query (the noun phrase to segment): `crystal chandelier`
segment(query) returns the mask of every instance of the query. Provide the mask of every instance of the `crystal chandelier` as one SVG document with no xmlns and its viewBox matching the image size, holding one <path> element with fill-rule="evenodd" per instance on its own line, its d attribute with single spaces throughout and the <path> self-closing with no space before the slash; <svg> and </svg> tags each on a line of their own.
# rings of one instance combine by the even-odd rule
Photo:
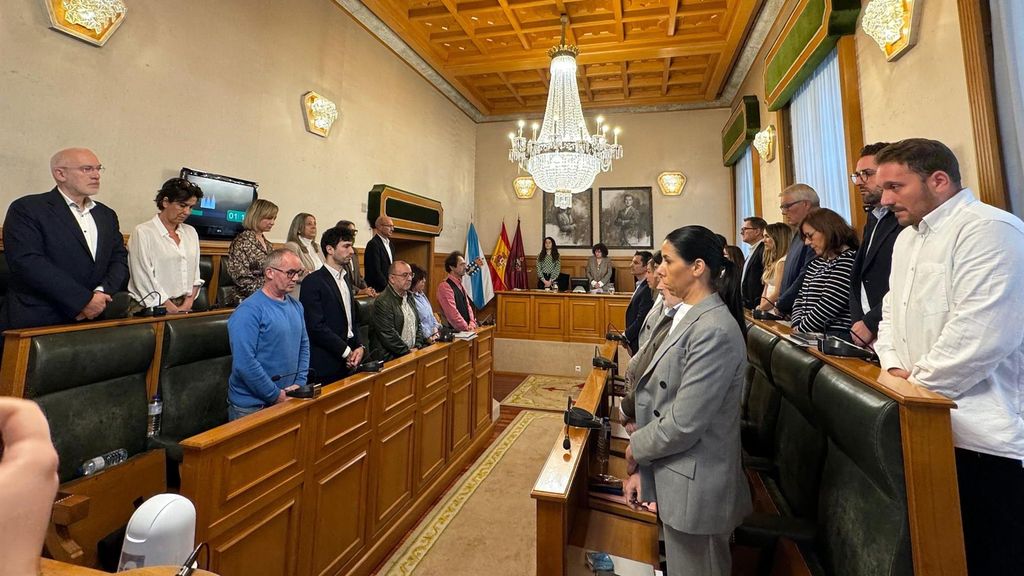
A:
<svg viewBox="0 0 1024 576">
<path fill-rule="evenodd" d="M 597 131 L 589 135 L 583 116 L 576 77 L 578 48 L 565 42 L 566 15 L 561 16 L 562 31 L 560 44 L 550 49 L 548 53 L 551 58 L 549 94 L 539 138 L 537 133 L 538 125 L 533 123 L 533 137 L 528 140 L 523 135 L 524 121 L 518 122 L 518 133 L 510 133 L 509 159 L 531 175 L 539 188 L 555 195 L 554 206 L 561 208 L 570 208 L 573 194 L 581 192 L 591 187 L 598 172 L 611 170 L 613 160 L 622 158 L 622 147 L 617 143 L 619 128 L 614 129 L 614 143 L 609 143 L 607 137 L 608 128 L 601 117 L 597 117 Z"/>
<path fill-rule="evenodd" d="M 126 8 L 121 0 L 63 0 L 62 4 L 67 22 L 82 26 L 93 31 L 97 34 L 101 33 L 119 17 L 125 14 Z"/>
</svg>

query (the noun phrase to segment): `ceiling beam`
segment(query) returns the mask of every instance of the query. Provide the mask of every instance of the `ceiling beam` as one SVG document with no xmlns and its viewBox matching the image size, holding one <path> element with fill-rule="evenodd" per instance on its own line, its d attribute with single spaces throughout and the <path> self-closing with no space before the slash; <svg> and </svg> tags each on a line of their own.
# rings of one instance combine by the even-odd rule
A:
<svg viewBox="0 0 1024 576">
<path fill-rule="evenodd" d="M 503 82 L 505 86 L 516 100 L 518 101 L 521 106 L 525 106 L 525 102 L 519 94 L 514 87 L 508 80 L 504 73 L 497 73 L 498 78 Z"/>
<path fill-rule="evenodd" d="M 470 20 L 466 18 L 464 14 L 460 13 L 456 0 L 440 0 L 448 10 L 452 16 L 469 37 L 470 41 L 474 44 L 480 53 L 486 55 L 489 51 L 484 44 L 475 36 L 473 24 Z"/>
<path fill-rule="evenodd" d="M 665 58 L 663 61 L 664 64 L 662 76 L 662 83 L 661 90 L 662 96 L 667 95 L 668 87 L 668 83 L 670 75 L 670 68 L 671 58 Z"/>
<path fill-rule="evenodd" d="M 628 62 L 623 62 L 621 68 L 621 74 L 623 95 L 624 99 L 629 100 L 629 89 L 628 66 Z"/>
<path fill-rule="evenodd" d="M 679 0 L 669 0 L 669 19 L 667 29 L 667 36 L 675 36 L 678 17 L 678 8 Z"/>
<path fill-rule="evenodd" d="M 510 7 L 507 0 L 498 0 L 507 20 L 515 31 L 522 45 L 523 49 L 528 50 L 532 48 L 522 29 L 519 21 L 517 17 Z"/>
<path fill-rule="evenodd" d="M 625 41 L 624 34 L 623 11 L 622 2 L 625 0 L 612 0 L 613 8 L 615 16 L 616 32 L 617 40 L 621 43 Z"/>
</svg>

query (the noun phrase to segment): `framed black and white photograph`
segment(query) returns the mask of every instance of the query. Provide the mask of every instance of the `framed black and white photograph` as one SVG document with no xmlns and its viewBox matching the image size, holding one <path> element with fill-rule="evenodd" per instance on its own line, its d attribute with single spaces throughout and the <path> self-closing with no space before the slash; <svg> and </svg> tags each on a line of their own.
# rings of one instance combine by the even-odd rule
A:
<svg viewBox="0 0 1024 576">
<path fill-rule="evenodd" d="M 563 209 L 554 206 L 554 195 L 549 193 L 543 193 L 543 231 L 544 237 L 552 237 L 559 248 L 591 248 L 593 240 L 592 197 L 592 188 L 572 196 L 571 208 Z"/>
<path fill-rule="evenodd" d="M 630 188 L 600 188 L 600 240 L 610 249 L 653 249 L 652 187 L 632 187 Z"/>
</svg>

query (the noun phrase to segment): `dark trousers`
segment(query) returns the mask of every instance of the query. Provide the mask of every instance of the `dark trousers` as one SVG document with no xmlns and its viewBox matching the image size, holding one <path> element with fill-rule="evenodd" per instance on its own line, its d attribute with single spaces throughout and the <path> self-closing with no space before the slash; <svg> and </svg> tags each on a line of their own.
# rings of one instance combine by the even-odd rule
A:
<svg viewBox="0 0 1024 576">
<path fill-rule="evenodd" d="M 956 448 L 955 453 L 968 572 L 969 576 L 1003 576 L 1013 574 L 1024 574 L 1024 545 L 1021 541 L 1024 536 L 1024 467 L 1022 461 Z"/>
</svg>

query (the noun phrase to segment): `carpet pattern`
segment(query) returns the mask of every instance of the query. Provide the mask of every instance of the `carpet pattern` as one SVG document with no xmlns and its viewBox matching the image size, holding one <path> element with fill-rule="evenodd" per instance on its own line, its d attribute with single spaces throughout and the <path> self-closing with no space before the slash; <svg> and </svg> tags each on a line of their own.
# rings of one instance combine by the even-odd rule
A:
<svg viewBox="0 0 1024 576">
<path fill-rule="evenodd" d="M 464 576 L 483 574 L 521 576 L 535 573 L 536 543 L 535 504 L 530 495 L 533 485 L 562 426 L 562 415 L 524 410 L 444 496 L 439 503 L 382 566 L 377 574 L 389 576 L 429 575 Z"/>
<path fill-rule="evenodd" d="M 541 375 L 530 375 L 500 403 L 504 406 L 515 407 L 536 410 L 564 412 L 566 410 L 567 396 L 571 395 L 575 402 L 583 388 L 585 383 L 583 379 Z"/>
</svg>

